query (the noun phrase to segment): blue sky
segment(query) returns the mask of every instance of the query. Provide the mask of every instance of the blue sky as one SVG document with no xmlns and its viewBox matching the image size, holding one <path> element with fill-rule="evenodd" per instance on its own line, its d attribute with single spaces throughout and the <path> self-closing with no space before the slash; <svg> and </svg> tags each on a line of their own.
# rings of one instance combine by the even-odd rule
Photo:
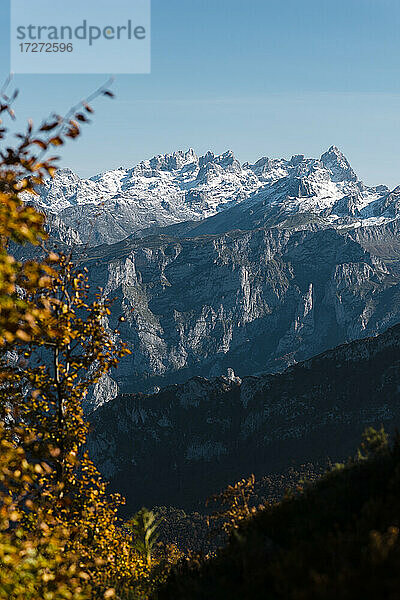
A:
<svg viewBox="0 0 400 600">
<path fill-rule="evenodd" d="M 63 151 L 63 164 L 86 176 L 123 165 L 130 166 L 153 155 L 193 147 L 197 152 L 233 150 L 239 159 L 252 161 L 262 156 L 289 156 L 299 153 L 317 157 L 332 144 L 339 146 L 348 157 L 359 176 L 369 184 L 385 183 L 391 187 L 400 183 L 400 3 L 396 0 L 287 0 L 283 2 L 265 0 L 152 0 L 152 75 L 118 75 L 113 86 L 117 98 L 111 102 L 104 98 L 97 101 L 95 122 L 85 130 L 83 138 Z M 37 121 L 51 110 L 62 111 L 98 86 L 106 78 L 98 75 L 17 75 L 14 80 L 21 93 L 15 109 L 21 122 L 29 116 Z M 9 20 L 6 0 L 2 0 L 0 8 L 0 75 L 5 77 L 9 70 L 8 30 Z M 93 1 L 83 0 L 87 8 Z"/>
</svg>

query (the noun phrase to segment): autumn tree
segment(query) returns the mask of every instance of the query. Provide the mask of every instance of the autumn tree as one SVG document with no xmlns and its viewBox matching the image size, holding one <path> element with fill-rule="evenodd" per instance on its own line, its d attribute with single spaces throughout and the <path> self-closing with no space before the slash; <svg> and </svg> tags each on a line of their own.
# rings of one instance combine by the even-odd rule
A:
<svg viewBox="0 0 400 600">
<path fill-rule="evenodd" d="M 69 548 L 70 529 L 58 525 L 42 506 L 33 502 L 31 498 L 38 489 L 38 479 L 51 471 L 46 462 L 29 460 L 21 445 L 9 440 L 4 429 L 4 425 L 0 425 L 0 598 L 6 600 L 88 600 L 93 596 L 89 573 L 84 570 L 80 557 Z M 15 429 L 14 433 L 28 445 L 35 442 L 26 438 L 23 429 Z M 34 531 L 30 531 L 27 522 L 34 515 L 36 527 Z"/>
<path fill-rule="evenodd" d="M 76 271 L 68 257 L 60 257 L 54 266 L 49 285 L 37 291 L 31 300 L 43 309 L 36 321 L 39 333 L 33 331 L 28 342 L 17 341 L 12 345 L 17 358 L 7 362 L 7 352 L 3 359 L 2 370 L 7 376 L 7 384 L 0 391 L 0 398 L 12 422 L 21 422 L 26 437 L 36 441 L 26 449 L 32 459 L 44 458 L 49 469 L 37 478 L 37 490 L 33 490 L 32 501 L 44 508 L 55 527 L 69 529 L 68 550 L 79 556 L 81 562 L 89 572 L 94 595 L 96 590 L 101 592 L 107 584 L 123 588 L 133 576 L 137 566 L 133 551 L 121 531 L 117 509 L 123 500 L 117 496 L 108 497 L 106 486 L 97 470 L 83 449 L 88 428 L 84 415 L 82 403 L 90 389 L 106 373 L 110 370 L 127 351 L 105 327 L 104 321 L 110 312 L 107 304 L 98 293 L 92 302 L 88 300 L 89 288 L 86 275 Z M 38 526 L 32 514 L 29 524 L 33 531 Z"/>
<path fill-rule="evenodd" d="M 43 242 L 46 238 L 44 216 L 23 201 L 20 194 L 33 194 L 47 176 L 53 177 L 57 157 L 47 157 L 47 151 L 79 136 L 81 126 L 93 111 L 90 102 L 100 95 L 112 96 L 106 88 L 101 88 L 63 117 L 53 114 L 37 128 L 30 122 L 25 132 L 17 135 L 17 145 L 6 144 L 6 127 L 1 124 L 0 137 L 5 147 L 0 152 L 0 527 L 0 556 L 3 566 L 0 576 L 0 598 L 19 600 L 85 600 L 89 598 L 146 598 L 149 587 L 149 567 L 136 551 L 118 519 L 118 507 L 124 501 L 118 495 L 110 496 L 104 481 L 84 450 L 88 427 L 83 413 L 83 403 L 94 384 L 114 366 L 127 350 L 105 326 L 110 307 L 100 294 L 89 296 L 87 273 L 76 270 L 70 258 L 46 251 Z M 42 246 L 42 260 L 18 261 L 12 253 L 16 244 Z M 0 114 L 14 118 L 12 104 L 18 95 L 1 91 Z"/>
<path fill-rule="evenodd" d="M 81 124 L 89 121 L 88 117 L 93 111 L 90 102 L 101 95 L 113 96 L 106 87 L 101 87 L 88 98 L 71 109 L 64 117 L 53 113 L 36 128 L 30 120 L 24 132 L 16 134 L 17 144 L 9 140 L 9 132 L 3 120 L 7 117 L 15 119 L 13 105 L 18 95 L 18 91 L 8 92 L 11 83 L 9 78 L 0 91 L 0 288 L 0 344 L 11 343 L 15 340 L 28 341 L 34 333 L 39 334 L 37 319 L 45 314 L 46 307 L 37 306 L 33 298 L 33 292 L 47 287 L 50 283 L 48 277 L 52 272 L 46 261 L 17 261 L 10 250 L 11 243 L 22 244 L 41 245 L 46 237 L 44 226 L 44 215 L 25 203 L 21 198 L 21 193 L 36 194 L 37 187 L 43 183 L 46 177 L 53 177 L 56 169 L 57 156 L 48 156 L 49 150 L 63 145 L 67 140 L 79 137 Z"/>
<path fill-rule="evenodd" d="M 229 535 L 238 529 L 240 525 L 264 507 L 261 505 L 256 506 L 257 495 L 255 491 L 255 477 L 253 473 L 251 476 L 227 487 L 226 489 L 207 500 L 208 505 L 215 505 L 216 509 L 208 519 L 209 525 L 213 525 L 217 533 L 221 527 L 223 532 Z"/>
</svg>

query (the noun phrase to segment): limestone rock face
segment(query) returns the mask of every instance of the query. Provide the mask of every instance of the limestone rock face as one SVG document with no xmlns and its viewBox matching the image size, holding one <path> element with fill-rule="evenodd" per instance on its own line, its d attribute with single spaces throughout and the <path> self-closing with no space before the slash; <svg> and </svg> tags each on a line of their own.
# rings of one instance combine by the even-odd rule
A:
<svg viewBox="0 0 400 600">
<path fill-rule="evenodd" d="M 84 257 L 93 288 L 102 287 L 104 295 L 114 300 L 109 325 L 111 330 L 117 329 L 132 351 L 113 375 L 121 393 L 148 392 L 154 388 L 185 381 L 194 376 L 212 377 L 225 374 L 230 367 L 239 377 L 265 372 L 276 372 L 343 342 L 377 334 L 400 321 L 399 288 L 399 272 L 394 268 L 395 262 L 388 263 L 363 247 L 372 244 L 372 238 L 355 240 L 354 230 L 277 228 L 259 228 L 254 230 L 180 239 L 160 235 L 139 239 L 128 239 L 118 244 L 90 249 Z"/>
</svg>

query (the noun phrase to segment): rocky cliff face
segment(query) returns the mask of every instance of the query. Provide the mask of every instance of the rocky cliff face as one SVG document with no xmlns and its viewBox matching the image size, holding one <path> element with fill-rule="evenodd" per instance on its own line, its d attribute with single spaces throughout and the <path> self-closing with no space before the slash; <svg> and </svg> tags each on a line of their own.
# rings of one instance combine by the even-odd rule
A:
<svg viewBox="0 0 400 600">
<path fill-rule="evenodd" d="M 382 260 L 369 252 L 347 232 L 331 229 L 309 229 L 261 228 L 250 231 L 182 239 L 160 236 L 137 240 L 128 239 L 116 245 L 90 249 L 85 260 L 93 287 L 102 286 L 106 296 L 115 299 L 109 325 L 111 329 L 119 329 L 121 337 L 131 346 L 132 355 L 123 361 L 115 375 L 121 392 L 149 391 L 154 387 L 184 381 L 195 375 L 214 376 L 224 373 L 230 366 L 241 376 L 264 372 L 274 372 L 343 342 L 375 334 L 400 321 L 399 275 Z"/>
<path fill-rule="evenodd" d="M 114 381 L 102 381 L 87 409 L 92 410 L 120 393 L 132 393 L 187 380 L 194 376 L 217 376 L 232 367 L 241 377 L 262 372 L 274 372 L 343 342 L 379 333 L 400 320 L 399 298 L 400 264 L 398 188 L 391 192 L 384 186 L 369 188 L 359 181 L 344 155 L 334 145 L 317 160 L 296 154 L 290 160 L 263 158 L 253 164 L 240 164 L 231 152 L 216 156 L 210 152 L 199 158 L 192 150 L 153 158 L 130 169 L 117 169 L 84 181 L 68 170 L 62 170 L 40 190 L 39 205 L 49 215 L 48 224 L 53 244 L 72 249 L 74 260 L 88 267 L 93 288 L 102 287 L 106 296 L 116 299 L 108 326 L 119 331 L 132 350 L 132 356 L 122 362 Z"/>
<path fill-rule="evenodd" d="M 104 474 L 116 488 L 128 497 L 129 511 L 140 505 L 165 504 L 183 505 L 190 508 L 213 492 L 253 471 L 259 476 L 307 461 L 323 460 L 328 456 L 335 461 L 346 457 L 353 450 L 366 426 L 384 424 L 389 432 L 400 420 L 400 325 L 377 337 L 352 342 L 289 368 L 284 373 L 239 379 L 230 372 L 227 377 L 212 379 L 195 378 L 182 385 L 173 385 L 153 395 L 123 395 L 99 409 L 92 416 L 91 453 Z"/>
</svg>

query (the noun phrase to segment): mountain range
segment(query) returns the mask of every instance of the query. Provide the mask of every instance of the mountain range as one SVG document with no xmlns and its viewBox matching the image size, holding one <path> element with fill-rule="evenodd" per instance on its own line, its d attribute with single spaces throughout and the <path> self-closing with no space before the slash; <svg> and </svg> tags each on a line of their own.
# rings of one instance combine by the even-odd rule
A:
<svg viewBox="0 0 400 600">
<path fill-rule="evenodd" d="M 397 217 L 400 187 L 391 192 L 386 186 L 368 187 L 358 180 L 346 157 L 333 145 L 320 159 L 308 159 L 301 155 L 295 155 L 290 160 L 262 158 L 253 164 L 240 164 L 231 150 L 217 157 L 212 151 L 198 157 L 193 150 L 154 157 L 130 169 L 121 168 L 103 173 L 89 179 L 81 179 L 69 169 L 61 169 L 38 190 L 37 204 L 52 214 L 58 215 L 63 222 L 78 233 L 83 244 L 96 245 L 121 241 L 130 235 L 147 234 L 170 225 L 190 221 L 200 221 L 227 211 L 226 217 L 210 221 L 215 232 L 284 222 L 290 215 L 310 212 L 321 216 L 329 223 L 338 226 L 387 222 Z M 198 230 L 208 233 L 207 228 Z"/>
<path fill-rule="evenodd" d="M 344 155 L 334 145 L 317 160 L 297 155 L 288 160 L 263 158 L 253 164 L 241 164 L 230 151 L 216 157 L 211 151 L 200 158 L 191 150 L 153 158 L 130 169 L 117 169 L 84 181 L 69 170 L 61 170 L 39 190 L 34 202 L 47 214 L 51 245 L 72 251 L 75 262 L 88 268 L 92 288 L 102 287 L 104 296 L 115 299 L 108 325 L 113 330 L 117 328 L 133 354 L 123 360 L 113 379 L 103 378 L 86 408 L 90 412 L 122 393 L 148 392 L 170 384 L 183 383 L 194 376 L 215 377 L 233 369 L 240 377 L 267 372 L 277 372 L 339 344 L 380 333 L 400 321 L 399 216 L 400 187 L 390 191 L 386 186 L 368 187 L 359 180 Z"/>
<path fill-rule="evenodd" d="M 216 157 L 211 151 L 200 158 L 191 150 L 153 158 L 130 169 L 117 169 L 83 181 L 70 170 L 61 170 L 39 190 L 34 202 L 46 213 L 50 246 L 71 252 L 76 263 L 87 268 L 91 287 L 114 301 L 106 326 L 127 343 L 133 354 L 123 359 L 116 372 L 100 380 L 84 407 L 92 422 L 90 452 L 106 478 L 128 498 L 128 506 L 172 504 L 193 508 L 200 499 L 251 472 L 262 475 L 310 462 L 342 459 L 351 450 L 366 425 L 385 423 L 390 427 L 399 416 L 400 300 L 400 188 L 369 187 L 359 180 L 345 156 L 334 145 L 317 160 L 296 155 L 287 160 L 263 158 L 253 164 L 240 164 L 231 151 Z"/>
</svg>

